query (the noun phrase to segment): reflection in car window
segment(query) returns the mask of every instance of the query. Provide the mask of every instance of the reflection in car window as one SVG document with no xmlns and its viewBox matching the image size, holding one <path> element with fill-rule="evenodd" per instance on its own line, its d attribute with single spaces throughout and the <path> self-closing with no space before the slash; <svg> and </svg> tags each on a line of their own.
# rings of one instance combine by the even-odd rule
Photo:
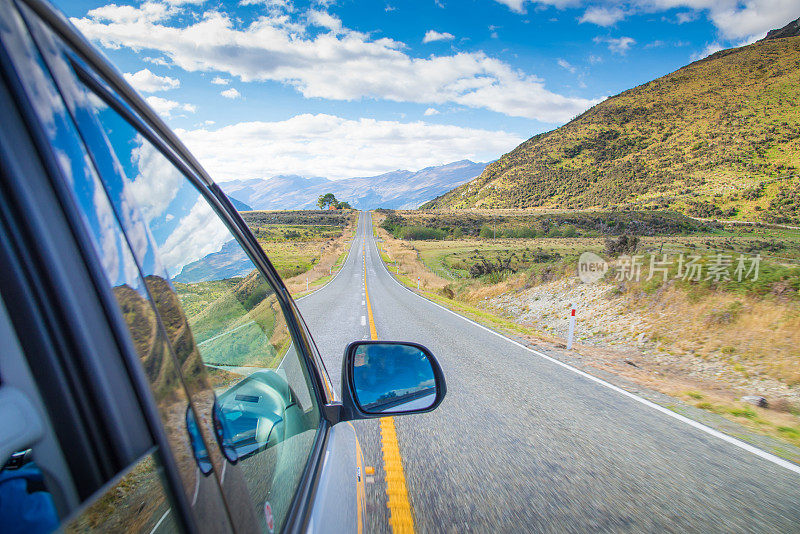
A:
<svg viewBox="0 0 800 534">
<path fill-rule="evenodd" d="M 129 327 L 132 337 L 141 357 L 161 413 L 170 446 L 174 451 L 184 486 L 194 491 L 197 484 L 194 465 L 180 458 L 191 458 L 187 433 L 180 427 L 170 424 L 172 412 L 186 410 L 187 398 L 163 339 L 158 334 L 154 312 L 148 300 L 136 264 L 92 164 L 57 89 L 50 78 L 40 56 L 30 49 L 28 68 L 19 70 L 20 80 L 29 94 L 38 95 L 31 102 L 62 172 L 102 266 L 104 275 L 112 288 Z M 171 505 L 158 477 L 143 476 L 139 470 L 137 475 L 126 479 L 125 491 L 103 494 L 98 501 L 106 504 L 93 512 L 91 524 L 130 524 L 130 531 L 137 532 L 136 524 L 148 532 Z M 130 494 L 148 494 L 147 506 L 134 508 L 119 506 Z M 138 302 L 140 314 L 130 315 L 125 312 L 126 303 Z M 157 452 L 150 456 L 155 474 L 161 471 Z M 10 475 L 24 474 L 30 464 L 25 464 Z M 4 21 L 21 24 L 15 15 Z M 13 35 L 26 35 L 19 27 Z M 32 488 L 29 475 L 25 487 Z M 222 499 L 216 486 L 216 497 Z M 10 505 L 9 499 L 3 499 L 5 505 Z M 166 527 L 171 523 L 161 522 Z"/>
<path fill-rule="evenodd" d="M 99 120 L 115 153 L 123 182 L 106 181 L 117 209 L 139 212 L 128 216 L 129 221 L 144 220 L 144 230 L 132 223 L 128 233 L 142 234 L 139 256 L 147 261 L 149 242 L 158 250 L 144 276 L 177 354 L 184 377 L 204 416 L 216 397 L 222 430 L 229 441 L 256 510 L 262 511 L 268 502 L 277 526 L 281 526 L 313 445 L 320 416 L 307 371 L 297 351 L 274 288 L 257 269 L 209 203 L 166 157 L 114 110 L 92 99 Z M 263 524 L 263 513 L 257 515 Z"/>
<path fill-rule="evenodd" d="M 63 529 L 67 534 L 115 532 L 140 532 L 164 534 L 179 531 L 174 515 L 168 505 L 158 474 L 159 465 L 153 455 L 148 455 L 132 467 L 124 476 L 99 498 L 86 508 Z"/>
</svg>

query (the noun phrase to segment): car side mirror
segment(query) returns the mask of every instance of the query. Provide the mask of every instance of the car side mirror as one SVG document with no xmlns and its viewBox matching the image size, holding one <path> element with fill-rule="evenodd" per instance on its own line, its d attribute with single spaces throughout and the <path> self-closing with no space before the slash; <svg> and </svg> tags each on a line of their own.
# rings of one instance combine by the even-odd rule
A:
<svg viewBox="0 0 800 534">
<path fill-rule="evenodd" d="M 408 342 L 358 341 L 350 344 L 345 350 L 342 372 L 342 412 L 340 420 L 362 419 L 430 412 L 441 403 L 446 393 L 446 386 L 443 373 L 437 361 L 428 349 L 421 345 Z"/>
</svg>

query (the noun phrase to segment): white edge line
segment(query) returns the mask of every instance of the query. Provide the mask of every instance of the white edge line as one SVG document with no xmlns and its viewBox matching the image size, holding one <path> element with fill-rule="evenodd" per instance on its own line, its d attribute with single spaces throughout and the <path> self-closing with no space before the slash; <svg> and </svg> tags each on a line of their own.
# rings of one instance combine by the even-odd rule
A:
<svg viewBox="0 0 800 534">
<path fill-rule="evenodd" d="M 198 497 L 199 491 L 200 479 L 200 475 L 199 471 L 195 471 L 195 475 L 196 481 L 194 493 L 192 500 L 191 506 L 195 505 Z"/>
<path fill-rule="evenodd" d="M 795 473 L 800 475 L 800 466 L 719 431 L 625 390 L 604 380 L 522 344 L 496 331 L 478 323 L 415 292 L 400 283 L 386 267 L 385 263 L 381 259 L 380 263 L 396 284 L 417 296 L 422 298 L 434 305 L 474 325 L 538 356 L 636 401 L 655 410 L 687 424 L 710 435 L 740 448 Z"/>
<path fill-rule="evenodd" d="M 171 508 L 168 508 L 161 517 L 150 532 L 150 534 L 152 534 L 158 529 L 161 524 L 165 519 L 171 510 Z"/>
</svg>

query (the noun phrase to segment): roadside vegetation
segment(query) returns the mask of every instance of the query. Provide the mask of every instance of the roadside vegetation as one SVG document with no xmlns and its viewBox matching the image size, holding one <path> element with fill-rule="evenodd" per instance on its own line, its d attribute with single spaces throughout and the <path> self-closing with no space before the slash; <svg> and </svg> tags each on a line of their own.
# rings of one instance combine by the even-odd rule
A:
<svg viewBox="0 0 800 534">
<path fill-rule="evenodd" d="M 552 347 L 564 347 L 570 304 L 576 304 L 579 317 L 574 354 L 586 364 L 683 399 L 699 408 L 725 416 L 752 429 L 800 446 L 800 231 L 765 225 L 738 225 L 698 220 L 674 213 L 545 210 L 379 211 L 374 214 L 375 229 L 382 241 L 383 257 L 400 281 L 431 298 L 485 324 Z M 609 269 L 596 284 L 583 284 L 576 275 L 580 255 L 588 250 L 609 261 Z M 685 259 L 696 256 L 695 265 L 703 274 L 696 281 L 677 260 L 682 254 Z M 719 257 L 730 260 L 728 278 L 711 276 Z M 769 407 L 755 407 L 740 400 L 746 394 L 766 397 Z M 666 255 L 668 261 L 648 280 L 651 256 L 657 268 Z M 638 257 L 640 277 L 629 267 L 633 256 Z M 757 257 L 758 276 L 746 275 Z M 740 257 L 744 268 L 738 281 L 735 270 Z M 685 390 L 698 394 L 699 399 L 684 394 Z"/>
<path fill-rule="evenodd" d="M 338 272 L 347 254 L 356 226 L 356 212 L 348 209 L 343 210 L 267 211 L 253 211 L 240 213 L 283 279 L 290 292 L 295 296 L 301 295 L 325 283 Z"/>
</svg>

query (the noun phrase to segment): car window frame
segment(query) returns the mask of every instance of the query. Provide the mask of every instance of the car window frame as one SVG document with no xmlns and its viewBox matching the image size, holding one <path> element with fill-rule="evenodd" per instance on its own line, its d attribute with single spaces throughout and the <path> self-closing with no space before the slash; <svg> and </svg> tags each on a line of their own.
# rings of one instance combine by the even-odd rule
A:
<svg viewBox="0 0 800 534">
<path fill-rule="evenodd" d="M 325 408 L 331 401 L 327 396 L 320 370 L 317 366 L 309 343 L 314 343 L 307 334 L 289 293 L 273 265 L 227 197 L 216 184 L 208 187 L 184 160 L 170 148 L 158 134 L 130 106 L 107 85 L 108 80 L 99 79 L 79 57 L 70 57 L 77 78 L 99 97 L 151 143 L 163 155 L 182 172 L 219 217 L 259 271 L 274 288 L 288 327 L 297 342 L 299 358 L 306 367 L 311 381 L 311 394 L 315 396 L 320 419 L 316 437 L 287 514 L 284 525 L 284 532 L 304 532 L 310 517 L 311 503 L 317 487 L 331 426 Z M 228 503 L 233 506 L 240 503 Z M 253 506 L 249 501 L 246 506 Z"/>
<path fill-rule="evenodd" d="M 182 158 L 185 148 L 172 146 L 169 139 L 161 135 L 164 124 L 153 124 L 146 115 L 139 113 L 142 102 L 130 102 L 116 89 L 126 82 L 115 78 L 109 79 L 73 47 L 70 39 L 49 24 L 48 20 L 42 21 L 64 41 L 66 54 L 79 81 L 85 84 L 89 90 L 93 91 L 135 128 L 173 164 L 179 169 L 211 206 L 215 213 L 220 218 L 259 271 L 275 289 L 277 297 L 293 337 L 298 343 L 301 362 L 305 365 L 311 380 L 311 392 L 315 397 L 319 414 L 319 423 L 314 442 L 297 486 L 285 520 L 284 530 L 288 532 L 302 531 L 307 525 L 312 502 L 317 488 L 331 425 L 326 407 L 332 401 L 326 393 L 322 372 L 317 366 L 309 343 L 313 343 L 297 314 L 296 307 L 282 280 L 239 214 L 216 184 L 203 179 L 205 172 L 198 172 L 190 159 Z"/>
<path fill-rule="evenodd" d="M 323 393 L 324 389 L 319 370 L 308 345 L 309 341 L 295 313 L 292 299 L 282 280 L 272 264 L 241 217 L 218 186 L 209 187 L 185 161 L 177 154 L 137 115 L 135 110 L 130 107 L 106 85 L 105 80 L 98 80 L 80 58 L 70 57 L 71 63 L 77 77 L 83 83 L 141 134 L 185 176 L 211 206 L 215 213 L 219 217 L 259 271 L 274 288 L 287 322 L 295 339 L 303 341 L 298 344 L 301 348 L 302 357 L 312 379 L 312 388 L 321 409 L 328 401 Z"/>
<path fill-rule="evenodd" d="M 13 236 L 16 246 L 4 239 L 4 266 L 14 265 L 0 285 L 5 289 L 4 298 L 11 296 L 15 303 L 14 328 L 27 334 L 20 339 L 24 351 L 44 357 L 53 350 L 59 355 L 52 358 L 54 368 L 60 368 L 67 355 L 77 354 L 80 359 L 85 351 L 68 348 L 56 338 L 72 337 L 77 328 L 91 340 L 100 337 L 112 341 L 117 350 L 103 352 L 102 366 L 119 368 L 126 376 L 125 386 L 135 392 L 137 409 L 122 420 L 131 421 L 140 417 L 146 426 L 143 434 L 150 446 L 140 454 L 129 456 L 112 471 L 88 451 L 69 462 L 75 488 L 73 497 L 68 498 L 67 508 L 59 510 L 62 525 L 67 523 L 95 500 L 107 485 L 118 478 L 141 459 L 141 454 L 152 454 L 154 446 L 163 447 L 158 427 L 150 424 L 149 388 L 143 376 L 136 375 L 136 366 L 131 367 L 127 357 L 136 352 L 131 346 L 123 320 L 111 295 L 107 291 L 103 270 L 81 220 L 78 209 L 65 187 L 65 176 L 55 158 L 49 138 L 44 132 L 25 85 L 14 78 L 21 58 L 6 56 L 5 50 L 0 50 L 0 71 L 12 90 L 10 104 L 24 122 L 24 126 L 11 130 L 24 134 L 14 137 L 14 144 L 29 147 L 36 153 L 23 159 L 24 166 L 35 171 L 26 172 L 22 180 L 11 180 L 20 174 L 9 168 L 18 158 L 12 157 L 3 162 L 4 180 L 14 194 L 0 199 L 8 210 L 32 204 L 29 190 L 37 184 L 36 204 L 42 218 L 48 219 L 47 233 L 57 232 L 70 237 L 59 242 L 58 254 L 51 253 L 35 239 L 29 239 L 21 246 L 17 235 Z M 60 313 L 55 310 L 69 307 L 68 299 L 51 299 L 66 290 L 50 290 L 50 300 L 36 300 L 35 294 L 41 285 L 51 285 L 58 277 L 53 273 L 61 268 L 65 256 L 79 258 L 81 277 L 84 272 L 91 279 L 93 307 L 101 310 L 104 335 L 100 336 L 97 326 L 91 329 L 83 328 L 74 319 L 89 312 L 79 307 L 71 306 L 71 313 Z M 80 443 L 81 413 L 69 411 L 57 418 L 55 426 L 74 424 L 76 430 L 67 434 L 72 437 L 66 444 L 72 446 Z M 15 217 L 6 230 L 15 234 L 36 235 L 35 217 Z M 61 320 L 54 322 L 42 332 L 39 322 L 54 314 L 61 315 Z M 53 393 L 38 385 L 49 411 L 53 406 Z M 67 387 L 60 402 L 72 400 L 75 393 L 74 387 Z M 140 430 L 140 426 L 119 423 L 127 435 Z M 102 418 L 93 403 L 89 410 L 99 422 Z M 121 445 L 108 437 L 112 453 Z M 168 485 L 164 487 L 173 503 L 176 498 Z M 27 256 L 38 253 L 39 261 L 31 263 Z M 59 432 L 59 448 L 64 452 L 63 433 Z M 170 467 L 165 465 L 165 475 L 169 478 Z M 80 465 L 81 476 L 73 475 Z M 79 137 L 75 141 L 85 150 Z M 54 82 L 47 71 L 46 78 Z M 56 219 L 64 224 L 51 223 Z M 29 317 L 33 323 L 23 322 Z"/>
</svg>

